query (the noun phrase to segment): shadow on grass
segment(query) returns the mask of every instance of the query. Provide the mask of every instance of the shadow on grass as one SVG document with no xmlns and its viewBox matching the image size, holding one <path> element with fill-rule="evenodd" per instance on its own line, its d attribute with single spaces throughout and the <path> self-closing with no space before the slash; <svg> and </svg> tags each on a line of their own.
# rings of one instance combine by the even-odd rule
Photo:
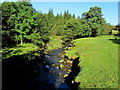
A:
<svg viewBox="0 0 120 90">
<path fill-rule="evenodd" d="M 120 38 L 120 34 L 117 34 L 113 35 Z"/>
<path fill-rule="evenodd" d="M 3 77 L 2 81 L 3 85 L 2 83 L 3 87 L 2 85 L 3 89 L 1 90 L 24 90 L 24 88 L 28 82 L 32 80 L 35 76 L 36 78 L 38 67 L 37 65 L 36 65 L 38 61 L 38 57 L 35 57 L 34 54 L 36 52 L 30 52 L 29 54 L 21 55 L 12 56 L 12 57 L 5 59 L 2 61 L 2 77 L 3 75 L 2 79 Z M 35 58 L 30 58 L 30 57 L 34 57 Z"/>
<path fill-rule="evenodd" d="M 15 47 L 20 48 L 22 47 L 22 48 L 27 46 L 21 46 L 23 45 L 19 46 L 15 46 Z"/>
<path fill-rule="evenodd" d="M 113 43 L 120 44 L 120 35 L 118 34 L 113 35 L 115 36 L 115 39 L 108 39 L 111 40 Z"/>
<path fill-rule="evenodd" d="M 120 39 L 108 39 L 111 40 L 113 43 L 120 44 Z"/>
<path fill-rule="evenodd" d="M 74 60 L 73 61 L 71 69 L 71 73 L 65 78 L 65 81 L 69 87 L 73 90 L 77 90 L 80 83 L 81 82 L 77 82 L 76 83 L 75 78 L 79 73 L 81 70 L 80 66 L 78 65 L 79 63 L 79 57 Z"/>
</svg>

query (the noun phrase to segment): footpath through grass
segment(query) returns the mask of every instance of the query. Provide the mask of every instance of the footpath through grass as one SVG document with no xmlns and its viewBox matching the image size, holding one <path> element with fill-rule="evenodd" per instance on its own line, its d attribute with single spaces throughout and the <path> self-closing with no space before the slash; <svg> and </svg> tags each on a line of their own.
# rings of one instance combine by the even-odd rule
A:
<svg viewBox="0 0 120 90">
<path fill-rule="evenodd" d="M 101 36 L 93 38 L 85 38 L 77 39 L 73 41 L 75 43 L 75 47 L 72 48 L 70 52 L 69 50 L 66 54 L 71 56 L 75 56 L 76 55 L 80 56 L 80 62 L 79 64 L 82 69 L 77 76 L 75 80 L 81 82 L 79 86 L 81 88 L 118 88 L 118 45 L 120 40 L 116 40 L 114 35 L 107 35 L 105 36 Z"/>
</svg>

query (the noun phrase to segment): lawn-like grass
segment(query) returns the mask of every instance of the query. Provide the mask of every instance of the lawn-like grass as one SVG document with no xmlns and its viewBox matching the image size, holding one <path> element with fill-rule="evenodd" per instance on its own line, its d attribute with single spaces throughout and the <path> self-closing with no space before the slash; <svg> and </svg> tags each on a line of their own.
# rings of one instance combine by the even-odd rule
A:
<svg viewBox="0 0 120 90">
<path fill-rule="evenodd" d="M 73 54 L 74 56 L 75 54 L 78 55 L 80 58 L 80 62 L 79 64 L 82 69 L 76 77 L 75 81 L 79 81 L 81 82 L 79 86 L 81 88 L 117 88 L 118 86 L 118 45 L 120 40 L 116 40 L 114 35 L 107 35 L 105 36 L 101 36 L 93 38 L 85 38 L 77 39 L 73 41 L 75 45 L 76 46 L 72 48 L 70 52 L 69 50 L 66 54 L 72 56 L 71 53 Z M 74 53 L 71 52 L 76 52 Z"/>
</svg>

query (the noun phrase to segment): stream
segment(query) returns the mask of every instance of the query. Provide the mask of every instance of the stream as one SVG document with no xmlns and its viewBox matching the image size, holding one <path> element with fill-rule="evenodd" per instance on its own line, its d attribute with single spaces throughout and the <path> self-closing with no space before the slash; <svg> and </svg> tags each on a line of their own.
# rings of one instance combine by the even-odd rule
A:
<svg viewBox="0 0 120 90">
<path fill-rule="evenodd" d="M 51 52 L 46 55 L 43 56 L 41 60 L 42 60 L 42 64 L 41 62 L 39 63 L 38 64 L 39 68 L 38 77 L 36 78 L 31 82 L 30 83 L 27 88 L 26 90 L 41 90 L 50 89 L 52 90 L 58 88 L 56 89 L 60 89 L 65 88 L 69 90 L 70 89 L 65 82 L 64 75 L 67 75 L 68 73 L 67 71 L 71 69 L 71 67 L 66 64 L 66 66 L 63 62 L 62 64 L 66 67 L 65 68 L 64 70 L 61 70 L 59 66 L 60 66 L 61 63 L 59 62 L 62 58 L 63 59 L 60 54 L 64 53 L 63 52 L 63 50 L 64 49 L 60 48 L 58 49 L 57 49 Z"/>
<path fill-rule="evenodd" d="M 77 90 L 78 87 L 80 83 L 80 81 L 75 81 L 75 78 L 81 70 L 78 64 L 79 64 L 79 57 L 73 59 L 71 58 L 67 58 L 69 57 L 65 55 L 65 51 L 70 50 L 70 48 L 72 44 L 70 43 L 67 45 L 66 43 L 66 47 L 63 43 L 64 47 L 60 48 L 57 49 L 50 52 L 47 52 L 47 54 L 44 54 L 40 56 L 35 57 L 32 59 L 28 61 L 29 60 L 25 58 L 29 56 L 30 55 L 20 55 L 14 56 L 10 58 L 4 60 L 3 64 L 4 68 L 3 73 L 4 78 L 3 90 L 45 90 L 47 89 L 54 90 L 58 89 Z M 32 53 L 34 54 L 30 56 L 33 57 L 35 53 L 35 52 L 40 53 L 42 52 L 39 50 L 37 51 L 30 53 L 31 55 Z"/>
</svg>

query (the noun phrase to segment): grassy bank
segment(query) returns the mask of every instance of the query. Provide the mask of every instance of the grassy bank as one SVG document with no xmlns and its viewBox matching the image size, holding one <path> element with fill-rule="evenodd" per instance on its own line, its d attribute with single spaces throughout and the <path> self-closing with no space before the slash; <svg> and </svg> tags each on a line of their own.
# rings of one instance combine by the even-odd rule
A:
<svg viewBox="0 0 120 90">
<path fill-rule="evenodd" d="M 85 38 L 77 39 L 73 41 L 75 43 L 75 47 L 72 48 L 71 51 L 66 52 L 66 55 L 70 57 L 73 56 L 79 56 L 81 62 L 79 64 L 82 69 L 81 71 L 76 78 L 76 81 L 80 81 L 81 82 L 79 86 L 81 88 L 117 88 L 118 86 L 118 45 L 120 40 L 116 39 L 118 40 L 115 39 L 116 37 L 112 35 L 108 35 L 104 36 L 101 36 L 93 38 Z"/>
<path fill-rule="evenodd" d="M 18 56 L 28 54 L 31 52 L 35 52 L 38 48 L 39 49 L 37 46 L 32 43 L 26 43 L 24 44 L 20 44 L 14 47 L 10 48 L 6 48 L 2 50 L 3 55 L 2 58 L 5 59 L 15 56 L 20 55 Z M 36 52 L 35 55 L 38 55 Z"/>
<path fill-rule="evenodd" d="M 6 48 L 2 50 L 3 55 L 2 58 L 5 59 L 18 55 L 23 55 L 31 53 L 29 52 L 34 52 L 38 50 L 40 48 L 32 43 L 23 43 L 25 44 L 20 44 L 11 48 Z M 54 36 L 50 37 L 50 40 L 48 44 L 47 45 L 47 51 L 49 51 L 60 48 L 62 45 L 61 36 Z M 38 56 L 40 54 L 36 53 L 34 54 Z"/>
</svg>

